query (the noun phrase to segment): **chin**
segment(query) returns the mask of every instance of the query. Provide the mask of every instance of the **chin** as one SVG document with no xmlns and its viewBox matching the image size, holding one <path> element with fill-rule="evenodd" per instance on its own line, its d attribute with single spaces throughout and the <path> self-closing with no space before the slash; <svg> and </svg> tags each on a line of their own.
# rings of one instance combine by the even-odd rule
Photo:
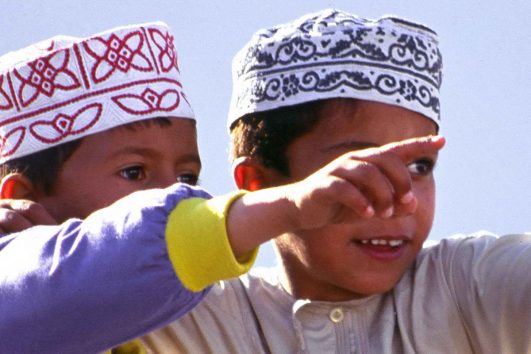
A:
<svg viewBox="0 0 531 354">
<path fill-rule="evenodd" d="M 385 293 L 393 289 L 397 283 L 399 281 L 400 277 L 393 276 L 384 278 L 380 277 L 372 277 L 358 280 L 356 284 L 352 284 L 348 288 L 353 295 L 352 298 L 361 298 L 379 294 Z"/>
</svg>

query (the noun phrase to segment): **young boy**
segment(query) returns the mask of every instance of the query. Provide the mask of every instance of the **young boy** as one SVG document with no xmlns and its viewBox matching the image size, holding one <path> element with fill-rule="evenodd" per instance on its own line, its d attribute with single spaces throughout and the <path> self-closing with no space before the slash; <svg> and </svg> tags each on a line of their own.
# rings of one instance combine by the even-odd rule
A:
<svg viewBox="0 0 531 354">
<path fill-rule="evenodd" d="M 325 225 L 314 229 L 285 233 L 274 240 L 279 259 L 278 268 L 254 270 L 248 275 L 216 285 L 200 305 L 170 326 L 144 337 L 142 341 L 146 352 L 226 353 L 529 353 L 531 320 L 531 234 L 499 237 L 489 235 L 446 239 L 435 247 L 422 248 L 432 225 L 435 202 L 433 169 L 437 156 L 435 151 L 402 160 L 390 158 L 383 169 L 387 176 L 410 174 L 411 192 L 397 192 L 389 180 L 381 180 L 372 163 L 381 161 L 378 146 L 437 133 L 439 128 L 439 89 L 441 82 L 441 61 L 436 34 L 427 27 L 397 18 L 386 17 L 375 21 L 362 19 L 342 11 L 326 10 L 268 30 L 259 31 L 234 59 L 234 92 L 229 118 L 233 147 L 235 181 L 240 188 L 251 190 L 292 183 L 349 158 L 374 153 L 361 170 L 359 183 L 372 199 L 382 194 L 375 217 Z"/>
<path fill-rule="evenodd" d="M 154 23 L 115 29 L 83 39 L 57 38 L 0 58 L 0 107 L 1 161 L 4 172 L 0 190 L 3 199 L 31 199 L 34 203 L 26 221 L 31 221 L 46 209 L 50 214 L 43 223 L 62 225 L 36 227 L 0 238 L 0 353 L 80 353 L 101 351 L 174 320 L 195 306 L 206 294 L 210 283 L 239 275 L 249 269 L 260 243 L 282 233 L 321 227 L 330 222 L 372 217 L 393 205 L 391 195 L 405 196 L 399 207 L 407 214 L 416 208 L 409 179 L 389 169 L 390 165 L 428 155 L 432 157 L 444 142 L 436 138 L 415 139 L 340 161 L 299 183 L 250 193 L 240 192 L 208 200 L 208 193 L 189 185 L 197 182 L 200 166 L 196 142 L 194 117 L 182 88 L 172 37 L 164 24 Z M 366 163 L 375 165 L 374 182 L 361 183 Z M 380 182 L 390 186 L 387 194 L 378 192 Z"/>
</svg>

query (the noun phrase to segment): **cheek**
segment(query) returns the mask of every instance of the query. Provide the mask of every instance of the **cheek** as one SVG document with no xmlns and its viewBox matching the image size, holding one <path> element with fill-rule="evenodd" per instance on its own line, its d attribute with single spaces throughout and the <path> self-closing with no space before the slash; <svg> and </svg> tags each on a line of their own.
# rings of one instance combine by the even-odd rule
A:
<svg viewBox="0 0 531 354">
<path fill-rule="evenodd" d="M 108 206 L 120 199 L 140 189 L 138 188 L 134 188 L 128 184 L 110 183 L 103 183 L 96 188 L 92 188 L 86 191 L 86 200 L 88 201 L 86 210 L 90 213 L 97 210 Z"/>
<path fill-rule="evenodd" d="M 300 260 L 305 258 L 306 248 L 300 237 L 296 236 L 292 234 L 284 234 L 274 239 L 274 242 L 279 253 L 284 258 L 293 261 L 296 259 Z"/>
<path fill-rule="evenodd" d="M 418 202 L 417 210 L 415 214 L 417 221 L 417 226 L 419 233 L 425 234 L 425 238 L 430 231 L 433 221 L 434 217 L 435 205 L 435 186 L 433 178 L 423 181 L 419 183 L 414 183 L 414 192 L 417 198 Z"/>
<path fill-rule="evenodd" d="M 119 186 L 94 179 L 87 178 L 87 179 L 73 183 L 64 183 L 56 191 L 50 201 L 55 212 L 62 220 L 73 217 L 80 218 L 85 218 L 91 213 L 97 210 L 110 205 L 115 201 L 126 195 L 130 194 L 132 190 L 125 190 Z"/>
<path fill-rule="evenodd" d="M 291 234 L 286 234 L 274 239 L 278 249 L 284 259 L 289 261 L 292 265 L 296 264 L 312 271 L 327 270 L 335 268 L 334 264 L 338 262 L 343 266 L 341 255 L 344 253 L 346 245 L 348 242 L 346 234 L 340 226 L 331 225 L 317 230 L 310 230 L 298 232 L 297 235 Z"/>
</svg>

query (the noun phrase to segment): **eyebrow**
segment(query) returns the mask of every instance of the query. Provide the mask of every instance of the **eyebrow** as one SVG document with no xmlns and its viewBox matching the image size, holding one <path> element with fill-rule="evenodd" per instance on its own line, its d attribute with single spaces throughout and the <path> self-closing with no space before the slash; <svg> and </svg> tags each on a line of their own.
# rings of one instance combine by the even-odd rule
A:
<svg viewBox="0 0 531 354">
<path fill-rule="evenodd" d="M 158 153 L 151 149 L 147 148 L 130 147 L 126 147 L 116 151 L 110 155 L 111 159 L 121 155 L 133 154 L 146 156 L 157 157 Z M 186 154 L 181 156 L 176 161 L 178 164 L 183 163 L 189 163 L 191 162 L 196 163 L 202 166 L 200 158 L 198 154 Z"/>
<path fill-rule="evenodd" d="M 344 142 L 326 147 L 320 150 L 323 152 L 328 152 L 336 150 L 359 150 L 369 148 L 379 147 L 381 145 L 370 142 L 362 141 L 346 141 L 348 142 Z"/>
</svg>

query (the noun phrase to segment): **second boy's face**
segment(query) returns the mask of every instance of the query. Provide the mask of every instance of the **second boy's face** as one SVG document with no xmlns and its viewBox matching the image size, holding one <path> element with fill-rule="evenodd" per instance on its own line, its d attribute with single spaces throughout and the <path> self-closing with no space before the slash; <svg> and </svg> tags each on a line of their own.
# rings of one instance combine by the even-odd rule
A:
<svg viewBox="0 0 531 354">
<path fill-rule="evenodd" d="M 59 174 L 52 195 L 39 197 L 38 201 L 60 222 L 72 217 L 84 218 L 93 211 L 109 205 L 115 201 L 135 191 L 153 188 L 163 188 L 177 182 L 196 184 L 201 167 L 196 140 L 196 131 L 194 121 L 188 119 L 170 118 L 170 126 L 163 126 L 153 123 L 147 126 L 138 125 L 133 128 L 120 127 L 86 137 L 78 148 L 64 164 Z"/>
<path fill-rule="evenodd" d="M 288 273 L 289 285 L 296 297 L 320 300 L 341 301 L 387 291 L 393 287 L 414 260 L 429 232 L 434 217 L 435 189 L 433 176 L 430 170 L 427 174 L 412 173 L 412 189 L 419 203 L 414 214 L 385 218 L 375 217 L 348 224 L 333 225 L 297 234 L 284 235 L 276 241 Z M 411 138 L 437 134 L 435 124 L 421 115 L 399 107 L 367 101 L 333 100 L 326 105 L 320 122 L 311 132 L 295 140 L 288 149 L 287 154 L 292 180 L 300 180 L 347 151 L 376 146 Z M 380 240 L 401 239 L 407 240 L 403 245 L 392 249 L 384 245 L 362 244 L 360 240 Z M 432 161 L 437 156 L 425 156 Z"/>
</svg>

